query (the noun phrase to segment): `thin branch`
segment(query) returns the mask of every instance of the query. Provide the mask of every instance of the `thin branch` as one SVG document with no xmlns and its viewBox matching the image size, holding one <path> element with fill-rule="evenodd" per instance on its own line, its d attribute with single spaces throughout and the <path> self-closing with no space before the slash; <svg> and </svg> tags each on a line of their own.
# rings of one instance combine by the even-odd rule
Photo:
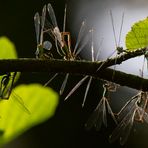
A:
<svg viewBox="0 0 148 148">
<path fill-rule="evenodd" d="M 94 77 L 95 78 L 103 79 L 105 80 L 112 81 L 123 86 L 127 86 L 135 89 L 147 91 L 148 89 L 148 80 L 134 75 L 118 71 L 115 72 L 114 80 L 112 80 L 112 75 L 114 70 L 107 68 L 108 67 L 114 65 L 116 59 L 116 64 L 119 64 L 126 60 L 142 55 L 145 51 L 146 49 L 144 48 L 140 49 L 133 52 L 126 53 L 121 55 L 116 58 L 107 59 L 106 61 L 100 61 L 94 62 L 81 60 L 73 61 L 68 61 L 57 59 L 47 59 L 49 60 L 35 59 L 24 58 L 18 59 L 1 59 L 0 62 L 0 75 L 1 75 L 7 72 L 16 72 L 14 71 L 23 72 L 48 72 L 63 73 L 67 73 L 83 75 L 89 75 Z M 96 70 L 102 65 L 103 65 L 99 71 Z"/>
</svg>

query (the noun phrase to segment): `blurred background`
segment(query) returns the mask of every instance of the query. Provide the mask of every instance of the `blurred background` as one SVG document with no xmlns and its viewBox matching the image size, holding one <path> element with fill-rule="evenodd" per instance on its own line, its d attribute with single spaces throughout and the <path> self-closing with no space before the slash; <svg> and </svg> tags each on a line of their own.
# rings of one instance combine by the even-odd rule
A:
<svg viewBox="0 0 148 148">
<path fill-rule="evenodd" d="M 145 0 L 102 0 L 71 0 L 67 1 L 61 0 L 32 0 L 28 1 L 22 0 L 21 1 L 17 0 L 9 1 L 6 0 L 1 2 L 0 7 L 0 36 L 7 36 L 12 41 L 13 41 L 16 47 L 20 58 L 26 57 L 30 58 L 35 57 L 36 41 L 33 17 L 37 11 L 41 13 L 42 7 L 46 4 L 51 3 L 55 11 L 59 27 L 61 30 L 63 25 L 63 15 L 65 4 L 66 2 L 68 4 L 66 29 L 71 32 L 73 41 L 75 41 L 79 31 L 82 21 L 86 20 L 88 29 L 94 28 L 95 32 L 94 36 L 95 49 L 97 50 L 102 39 L 103 39 L 99 59 L 105 59 L 116 49 L 113 33 L 109 11 L 112 10 L 117 38 L 118 39 L 120 28 L 122 15 L 123 11 L 125 13 L 121 41 L 121 46 L 125 48 L 125 36 L 133 23 L 147 17 L 148 11 L 148 2 Z M 31 129 L 4 147 L 5 148 L 37 148 L 50 147 L 54 148 L 90 147 L 95 148 L 104 146 L 105 147 L 115 146 L 116 147 L 121 147 L 118 142 L 111 144 L 108 141 L 108 137 L 116 126 L 110 118 L 108 120 L 108 128 L 102 127 L 101 132 L 96 132 L 93 128 L 91 131 L 87 131 L 84 127 L 84 125 L 99 101 L 103 90 L 101 82 L 94 80 L 91 86 L 85 106 L 82 108 L 81 106 L 87 82 L 74 94 L 65 102 L 63 101 L 65 96 L 71 89 L 82 77 L 75 76 L 71 76 L 65 93 L 60 99 L 60 102 L 54 117 L 46 122 Z M 135 123 L 127 143 L 124 147 L 141 147 L 143 148 L 148 147 L 147 136 L 148 138 L 148 125 Z M 115 112 L 127 101 L 125 100 L 134 95 L 136 91 L 122 86 L 118 91 L 111 96 L 113 99 Z M 50 78 L 52 74 L 44 73 L 22 73 L 21 77 L 18 84 L 26 83 L 40 83 L 45 84 Z M 142 67 L 143 57 L 137 57 L 139 58 L 132 59 L 116 67 L 117 69 L 138 75 L 139 75 L 139 70 Z M 59 81 L 62 85 L 63 75 L 61 75 L 49 84 L 54 90 L 58 91 L 60 87 Z M 87 59 L 90 59 L 90 53 L 89 48 L 86 47 L 82 52 L 81 56 Z M 145 77 L 147 77 L 146 63 L 145 65 Z"/>
</svg>

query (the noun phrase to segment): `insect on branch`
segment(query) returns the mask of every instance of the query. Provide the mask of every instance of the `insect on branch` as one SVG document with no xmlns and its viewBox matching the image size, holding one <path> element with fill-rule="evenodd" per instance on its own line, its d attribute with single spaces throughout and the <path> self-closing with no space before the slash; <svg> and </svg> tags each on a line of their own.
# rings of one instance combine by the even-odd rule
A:
<svg viewBox="0 0 148 148">
<path fill-rule="evenodd" d="M 26 58 L 14 59 L 4 59 L 0 60 L 0 67 L 1 71 L 0 73 L 1 75 L 6 72 L 48 72 L 63 73 L 67 73 L 83 75 L 89 75 L 94 77 L 92 78 L 97 78 L 112 81 L 123 86 L 127 86 L 135 89 L 142 90 L 148 90 L 147 85 L 148 87 L 148 80 L 131 74 L 127 74 L 116 70 L 116 74 L 115 75 L 114 80 L 112 80 L 112 74 L 114 70 L 107 68 L 109 67 L 113 65 L 114 65 L 116 59 L 116 64 L 118 64 L 122 63 L 122 62 L 135 57 L 143 55 L 146 49 L 142 48 L 143 49 L 136 50 L 132 52 L 125 53 L 121 55 L 116 58 L 107 59 L 106 61 L 101 61 L 93 62 L 81 60 L 77 61 L 68 61 L 57 59 L 50 59 L 46 60 L 38 59 L 30 59 Z M 98 67 L 102 66 L 100 65 L 103 65 L 99 71 L 97 71 Z"/>
</svg>

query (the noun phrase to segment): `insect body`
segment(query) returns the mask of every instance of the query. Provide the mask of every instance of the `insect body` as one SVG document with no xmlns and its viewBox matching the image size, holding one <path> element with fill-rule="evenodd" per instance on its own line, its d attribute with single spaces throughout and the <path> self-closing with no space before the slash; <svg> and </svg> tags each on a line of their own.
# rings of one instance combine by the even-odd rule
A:
<svg viewBox="0 0 148 148">
<path fill-rule="evenodd" d="M 34 17 L 34 21 L 36 34 L 37 45 L 37 49 L 35 53 L 36 54 L 36 58 L 41 58 L 48 57 L 50 56 L 46 53 L 50 53 L 49 52 L 52 47 L 52 46 L 51 42 L 47 41 L 43 41 L 44 31 L 45 20 L 46 14 L 46 4 L 43 8 L 42 12 L 42 16 L 40 17 L 39 13 L 37 12 Z M 51 54 L 50 55 L 51 57 Z"/>
<path fill-rule="evenodd" d="M 47 27 L 45 27 L 45 32 L 46 32 L 51 36 L 54 38 L 56 47 L 58 53 L 63 59 L 64 60 L 76 60 L 78 56 L 78 55 L 82 50 L 87 43 L 89 39 L 89 33 L 84 37 L 85 23 L 83 20 L 78 36 L 74 49 L 71 48 L 71 38 L 70 33 L 65 31 L 66 15 L 66 8 L 68 7 L 65 7 L 64 21 L 63 28 L 63 32 L 60 32 L 60 30 L 57 24 L 56 17 L 53 9 L 50 3 L 47 5 L 47 9 L 51 20 L 51 23 L 47 21 L 48 23 Z M 60 94 L 62 94 L 63 93 L 66 86 L 67 81 L 69 76 L 69 72 L 65 77 L 60 90 Z M 59 74 L 55 74 L 45 85 L 45 86 L 49 84 L 52 81 L 50 80 L 54 78 Z M 81 46 L 80 44 L 81 42 Z"/>
</svg>

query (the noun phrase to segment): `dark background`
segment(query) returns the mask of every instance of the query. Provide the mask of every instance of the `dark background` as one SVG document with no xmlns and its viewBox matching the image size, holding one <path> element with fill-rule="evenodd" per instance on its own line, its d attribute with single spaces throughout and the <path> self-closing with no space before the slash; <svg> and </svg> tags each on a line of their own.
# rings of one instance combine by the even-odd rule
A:
<svg viewBox="0 0 148 148">
<path fill-rule="evenodd" d="M 89 147 L 93 148 L 104 147 L 120 147 L 119 143 L 110 144 L 108 141 L 108 137 L 111 132 L 115 126 L 112 120 L 108 116 L 108 122 L 109 124 L 107 128 L 102 127 L 101 132 L 96 132 L 93 128 L 91 131 L 87 131 L 84 127 L 84 125 L 88 118 L 91 113 L 96 106 L 101 96 L 102 92 L 102 87 L 98 81 L 94 80 L 90 91 L 88 97 L 85 107 L 83 109 L 81 106 L 85 89 L 86 83 L 68 100 L 65 102 L 63 101 L 64 97 L 60 97 L 60 102 L 54 117 L 53 117 L 46 122 L 33 128 L 5 146 L 5 148 L 44 148 L 48 147 L 55 148 L 69 148 Z M 65 5 L 65 0 L 32 0 L 28 1 L 24 0 L 16 0 L 10 1 L 6 0 L 0 2 L 0 36 L 6 36 L 15 43 L 18 53 L 18 57 L 35 57 L 36 43 L 33 18 L 36 11 L 41 12 L 43 5 L 50 2 L 54 8 L 57 18 L 59 26 L 62 26 L 63 22 L 63 12 Z M 148 146 L 147 140 L 148 134 L 142 129 L 147 128 L 146 124 L 139 127 L 137 123 L 133 129 L 137 130 L 132 130 L 131 134 L 127 143 L 124 147 L 141 147 L 143 148 Z M 21 77 L 18 83 L 41 83 L 43 84 L 50 78 L 50 74 L 46 73 L 22 73 Z M 90 0 L 72 0 L 68 2 L 68 17 L 69 19 L 67 28 L 71 31 L 73 29 L 69 26 L 79 25 L 75 28 L 79 28 L 80 24 L 73 21 L 77 7 L 81 7 L 78 5 L 86 2 Z M 57 91 L 58 91 L 60 87 L 59 82 L 62 83 L 63 75 L 62 75 L 50 84 L 51 87 Z M 67 93 L 70 89 L 81 77 L 71 76 L 66 91 Z M 74 36 L 77 32 L 73 32 Z M 93 4 L 96 1 L 92 0 Z M 90 8 L 88 11 L 91 11 L 91 5 Z M 80 6 L 83 7 L 83 5 Z"/>
</svg>

